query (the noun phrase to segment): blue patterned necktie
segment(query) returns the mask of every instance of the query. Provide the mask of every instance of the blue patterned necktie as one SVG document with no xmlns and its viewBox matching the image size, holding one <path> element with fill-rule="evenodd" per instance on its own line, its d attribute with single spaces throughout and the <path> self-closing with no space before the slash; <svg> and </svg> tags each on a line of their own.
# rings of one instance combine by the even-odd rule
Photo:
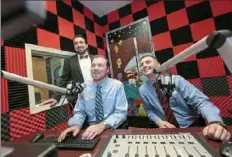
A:
<svg viewBox="0 0 232 157">
<path fill-rule="evenodd" d="M 97 85 L 96 99 L 95 106 L 96 121 L 98 123 L 102 122 L 104 118 L 103 109 L 103 105 L 102 98 L 101 87 L 103 86 Z"/>
</svg>

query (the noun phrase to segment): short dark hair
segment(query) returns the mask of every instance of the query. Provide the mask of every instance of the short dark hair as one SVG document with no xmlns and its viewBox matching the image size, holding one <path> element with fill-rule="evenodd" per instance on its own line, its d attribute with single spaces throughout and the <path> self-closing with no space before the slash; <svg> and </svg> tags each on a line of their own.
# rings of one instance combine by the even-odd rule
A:
<svg viewBox="0 0 232 157">
<path fill-rule="evenodd" d="M 102 58 L 106 60 L 106 66 L 109 67 L 110 65 L 108 60 L 105 56 L 101 55 L 94 55 L 92 59 L 92 61 L 97 58 Z"/>
<path fill-rule="evenodd" d="M 85 35 L 79 34 L 75 35 L 75 37 L 73 39 L 73 40 L 77 38 L 81 38 L 84 39 L 85 43 L 87 43 L 87 41 Z"/>
<path fill-rule="evenodd" d="M 151 57 L 157 60 L 158 61 L 154 54 L 153 53 L 149 53 L 151 54 L 148 54 L 144 56 L 143 55 L 140 59 L 140 62 L 143 58 L 147 57 Z"/>
</svg>

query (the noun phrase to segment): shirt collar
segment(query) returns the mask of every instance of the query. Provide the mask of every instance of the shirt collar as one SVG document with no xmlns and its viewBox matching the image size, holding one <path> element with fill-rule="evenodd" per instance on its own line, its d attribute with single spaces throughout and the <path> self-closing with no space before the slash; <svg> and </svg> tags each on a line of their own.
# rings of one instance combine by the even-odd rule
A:
<svg viewBox="0 0 232 157">
<path fill-rule="evenodd" d="M 98 83 L 100 84 L 97 84 L 97 83 L 93 81 L 95 87 L 97 87 L 97 85 L 101 85 L 102 87 L 107 83 L 109 78 L 107 77 L 105 78 Z"/>
</svg>

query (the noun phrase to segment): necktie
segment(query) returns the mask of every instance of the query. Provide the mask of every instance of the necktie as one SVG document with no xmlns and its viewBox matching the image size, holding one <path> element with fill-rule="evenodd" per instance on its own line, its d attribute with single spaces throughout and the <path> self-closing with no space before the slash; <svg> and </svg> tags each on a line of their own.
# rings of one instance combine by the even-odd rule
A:
<svg viewBox="0 0 232 157">
<path fill-rule="evenodd" d="M 165 96 L 163 95 L 165 94 L 162 94 L 159 88 L 157 83 L 156 82 L 153 84 L 156 91 L 158 97 L 160 101 L 160 103 L 166 116 L 166 120 L 170 123 L 171 123 L 177 127 L 179 127 L 179 126 L 174 115 L 170 106 L 168 103 L 169 102 Z"/>
<path fill-rule="evenodd" d="M 80 55 L 80 59 L 88 58 L 88 55 Z"/>
<path fill-rule="evenodd" d="M 101 88 L 103 86 L 97 85 L 96 99 L 95 102 L 96 100 L 95 107 L 96 121 L 98 123 L 102 122 L 104 118 L 103 109 L 102 97 Z"/>
</svg>

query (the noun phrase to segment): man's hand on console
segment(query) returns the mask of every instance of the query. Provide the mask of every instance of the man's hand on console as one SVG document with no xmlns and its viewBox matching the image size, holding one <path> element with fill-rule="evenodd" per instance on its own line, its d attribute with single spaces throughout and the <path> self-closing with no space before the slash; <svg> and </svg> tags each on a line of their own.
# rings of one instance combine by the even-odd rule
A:
<svg viewBox="0 0 232 157">
<path fill-rule="evenodd" d="M 89 126 L 83 134 L 82 137 L 84 139 L 94 139 L 96 136 L 101 134 L 106 128 L 106 127 L 105 125 L 100 123 L 101 124 L 97 124 Z"/>
<path fill-rule="evenodd" d="M 226 141 L 230 140 L 231 136 L 231 133 L 227 131 L 224 127 L 218 124 L 214 123 L 212 124 L 210 124 L 203 129 L 203 135 L 206 136 L 211 139 L 216 140 Z"/>
<path fill-rule="evenodd" d="M 157 120 L 156 123 L 157 124 L 159 128 L 176 128 L 174 125 L 166 121 L 161 120 Z"/>
<path fill-rule="evenodd" d="M 58 138 L 58 142 L 62 142 L 65 138 L 67 134 L 67 133 L 72 132 L 73 132 L 73 135 L 74 137 L 77 136 L 80 131 L 80 126 L 79 125 L 75 125 L 71 127 L 64 130 Z"/>
<path fill-rule="evenodd" d="M 41 103 L 40 106 L 41 106 L 45 105 L 50 104 L 50 106 L 54 106 L 57 102 L 57 100 L 50 98 L 52 99 L 49 99 Z"/>
</svg>

